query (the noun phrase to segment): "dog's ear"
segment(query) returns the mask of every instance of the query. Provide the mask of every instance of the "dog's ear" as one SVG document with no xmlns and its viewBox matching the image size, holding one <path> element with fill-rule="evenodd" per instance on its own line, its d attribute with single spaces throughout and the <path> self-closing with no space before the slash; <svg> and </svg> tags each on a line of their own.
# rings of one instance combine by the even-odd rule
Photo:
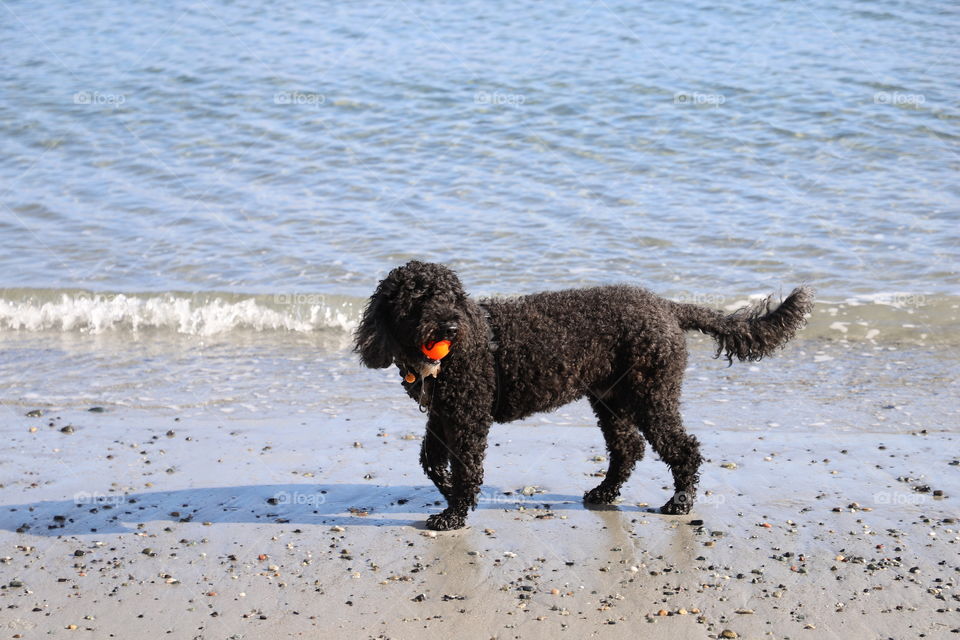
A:
<svg viewBox="0 0 960 640">
<path fill-rule="evenodd" d="M 391 284 L 384 280 L 379 286 L 366 305 L 361 321 L 354 334 L 355 342 L 354 351 L 360 355 L 361 361 L 367 368 L 386 368 L 392 363 L 393 357 L 392 340 L 389 333 L 388 298 L 391 288 Z"/>
</svg>

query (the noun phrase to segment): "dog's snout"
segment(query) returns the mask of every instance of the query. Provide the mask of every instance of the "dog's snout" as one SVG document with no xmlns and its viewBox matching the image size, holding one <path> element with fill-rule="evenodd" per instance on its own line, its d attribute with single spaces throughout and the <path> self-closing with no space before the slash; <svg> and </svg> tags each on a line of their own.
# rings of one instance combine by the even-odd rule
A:
<svg viewBox="0 0 960 640">
<path fill-rule="evenodd" d="M 459 328 L 458 322 L 454 321 L 449 321 L 440 325 L 440 330 L 442 334 L 442 339 L 449 339 L 454 337 Z"/>
</svg>

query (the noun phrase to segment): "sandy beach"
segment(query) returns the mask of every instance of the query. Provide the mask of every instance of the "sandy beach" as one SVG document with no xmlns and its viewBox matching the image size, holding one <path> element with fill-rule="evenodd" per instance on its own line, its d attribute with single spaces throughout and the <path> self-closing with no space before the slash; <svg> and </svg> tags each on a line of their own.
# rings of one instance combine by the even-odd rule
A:
<svg viewBox="0 0 960 640">
<path fill-rule="evenodd" d="M 414 407 L 408 413 L 308 419 L 188 421 L 118 410 L 49 412 L 39 417 L 4 418 L 2 429 L 8 445 L 0 456 L 0 615 L 3 637 L 172 638 L 444 638 L 663 637 L 676 638 L 941 638 L 957 632 L 960 622 L 956 585 L 959 566 L 956 496 L 960 494 L 957 436 L 945 430 L 836 431 L 825 436 L 802 411 L 763 432 L 695 425 L 706 455 L 700 501 L 691 516 L 665 516 L 648 511 L 667 497 L 668 469 L 651 454 L 638 467 L 618 506 L 587 510 L 579 498 L 606 466 L 599 431 L 577 426 L 495 426 L 481 503 L 463 531 L 436 533 L 423 529 L 424 517 L 438 510 L 439 496 L 415 465 L 421 427 Z"/>
</svg>

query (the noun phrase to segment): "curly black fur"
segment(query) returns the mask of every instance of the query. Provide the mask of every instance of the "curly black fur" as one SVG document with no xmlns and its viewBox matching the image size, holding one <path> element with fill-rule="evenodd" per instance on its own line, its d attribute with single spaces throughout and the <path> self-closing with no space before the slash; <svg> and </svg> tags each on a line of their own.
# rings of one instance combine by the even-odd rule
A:
<svg viewBox="0 0 960 640">
<path fill-rule="evenodd" d="M 463 527 L 468 511 L 475 506 L 482 481 L 487 435 L 492 422 L 506 423 L 587 397 L 598 419 L 609 454 L 609 470 L 601 483 L 584 495 L 587 502 L 608 503 L 615 500 L 637 461 L 643 457 L 646 440 L 671 470 L 676 492 L 660 511 L 673 514 L 688 513 L 694 500 L 702 460 L 697 439 L 684 431 L 679 410 L 680 390 L 687 357 L 684 331 L 696 329 L 713 335 L 718 343 L 717 356 L 753 361 L 772 353 L 792 337 L 814 305 L 812 289 L 798 287 L 772 312 L 769 301 L 728 315 L 700 306 L 672 302 L 635 286 L 611 286 L 532 294 L 516 299 L 474 300 L 468 297 L 455 273 L 443 265 L 412 261 L 390 272 L 370 298 L 354 338 L 363 365 L 376 369 L 396 364 L 402 376 L 416 374 L 414 382 L 401 382 L 407 393 L 429 411 L 420 459 L 424 471 L 448 501 L 447 509 L 428 518 L 427 526 L 441 530 Z M 445 339 L 453 341 L 436 377 L 421 377 L 425 366 L 433 364 L 420 350 L 420 344 Z"/>
</svg>

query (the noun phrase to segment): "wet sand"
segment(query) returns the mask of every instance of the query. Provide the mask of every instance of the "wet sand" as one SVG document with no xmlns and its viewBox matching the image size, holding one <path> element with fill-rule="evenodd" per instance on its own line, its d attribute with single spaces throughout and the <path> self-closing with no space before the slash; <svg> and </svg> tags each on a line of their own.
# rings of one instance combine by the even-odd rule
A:
<svg viewBox="0 0 960 640">
<path fill-rule="evenodd" d="M 667 468 L 648 451 L 616 507 L 587 510 L 579 499 L 606 467 L 599 430 L 573 426 L 494 426 L 481 505 L 470 517 L 468 530 L 434 533 L 423 529 L 423 518 L 439 509 L 440 497 L 417 468 L 420 420 L 413 412 L 386 420 L 383 416 L 206 422 L 114 410 L 105 413 L 55 412 L 36 418 L 4 418 L 2 429 L 9 444 L 0 455 L 0 613 L 2 637 L 345 638 L 498 638 L 609 637 L 874 638 L 953 637 L 960 625 L 957 583 L 960 560 L 956 501 L 960 491 L 957 436 L 946 431 L 829 432 L 805 425 L 801 414 L 757 432 L 693 425 L 706 454 L 700 501 L 690 516 L 664 516 L 647 510 L 669 497 Z"/>
</svg>

